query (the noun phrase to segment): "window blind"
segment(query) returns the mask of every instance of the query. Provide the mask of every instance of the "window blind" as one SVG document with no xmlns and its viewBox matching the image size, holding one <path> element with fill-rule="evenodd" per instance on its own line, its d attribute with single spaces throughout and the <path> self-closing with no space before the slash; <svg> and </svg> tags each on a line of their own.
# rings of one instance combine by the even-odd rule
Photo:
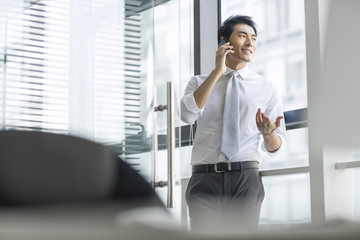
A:
<svg viewBox="0 0 360 240">
<path fill-rule="evenodd" d="M 1 14 L 0 73 L 0 102 L 1 129 L 17 129 L 36 130 L 77 135 L 104 143 L 115 143 L 139 131 L 138 125 L 140 113 L 140 69 L 141 65 L 140 46 L 141 21 L 136 8 L 136 1 L 106 0 L 41 0 L 21 2 L 20 10 L 10 15 Z M 125 12 L 130 10 L 134 13 L 126 15 Z"/>
</svg>

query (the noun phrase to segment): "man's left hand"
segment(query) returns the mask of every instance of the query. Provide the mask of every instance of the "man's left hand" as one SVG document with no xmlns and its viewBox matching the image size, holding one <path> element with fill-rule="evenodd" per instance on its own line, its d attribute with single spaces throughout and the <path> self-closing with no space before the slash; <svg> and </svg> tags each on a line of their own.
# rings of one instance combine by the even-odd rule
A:
<svg viewBox="0 0 360 240">
<path fill-rule="evenodd" d="M 280 120 L 284 118 L 281 116 L 279 116 L 277 117 L 275 122 L 272 122 L 269 117 L 262 113 L 260 108 L 258 108 L 258 110 L 256 114 L 256 122 L 258 130 L 264 135 L 266 135 L 271 134 L 274 130 L 280 126 Z"/>
</svg>

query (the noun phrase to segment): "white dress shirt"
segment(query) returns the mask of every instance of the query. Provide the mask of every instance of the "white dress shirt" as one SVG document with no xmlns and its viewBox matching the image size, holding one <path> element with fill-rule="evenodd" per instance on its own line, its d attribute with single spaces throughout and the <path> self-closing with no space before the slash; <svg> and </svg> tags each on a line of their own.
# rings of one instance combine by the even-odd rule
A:
<svg viewBox="0 0 360 240">
<path fill-rule="evenodd" d="M 257 161 L 261 162 L 261 156 L 260 151 L 266 152 L 271 156 L 275 156 L 282 150 L 285 143 L 286 133 L 284 119 L 282 119 L 280 127 L 274 131 L 282 139 L 282 146 L 275 152 L 269 152 L 265 149 L 263 138 L 256 125 L 256 113 L 259 107 L 273 122 L 279 116 L 283 116 L 283 109 L 281 97 L 273 83 L 260 75 L 246 67 L 236 71 L 235 76 L 240 82 L 241 95 L 240 98 L 241 109 L 240 148 L 238 153 L 230 159 L 226 159 L 224 155 L 220 150 L 221 146 L 222 126 L 224 105 L 227 83 L 230 77 L 228 73 L 235 70 L 228 68 L 221 78 L 217 81 L 203 109 L 199 109 L 196 104 L 193 93 L 209 76 L 201 75 L 194 76 L 188 83 L 183 97 L 181 101 L 181 117 L 184 122 L 191 124 L 197 121 L 197 128 L 192 151 L 191 162 L 192 165 L 203 164 L 210 164 L 220 162 Z"/>
</svg>

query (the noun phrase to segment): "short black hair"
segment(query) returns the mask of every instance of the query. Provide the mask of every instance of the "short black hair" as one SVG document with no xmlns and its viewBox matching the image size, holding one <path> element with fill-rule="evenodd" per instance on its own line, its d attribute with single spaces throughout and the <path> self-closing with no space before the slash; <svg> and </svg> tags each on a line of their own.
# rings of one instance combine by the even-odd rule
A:
<svg viewBox="0 0 360 240">
<path fill-rule="evenodd" d="M 218 43 L 220 43 L 220 40 L 221 36 L 225 37 L 226 40 L 228 40 L 234 29 L 234 25 L 239 24 L 246 24 L 252 27 L 254 31 L 256 36 L 257 36 L 257 28 L 256 24 L 251 17 L 244 15 L 233 15 L 226 19 L 218 29 Z"/>
</svg>

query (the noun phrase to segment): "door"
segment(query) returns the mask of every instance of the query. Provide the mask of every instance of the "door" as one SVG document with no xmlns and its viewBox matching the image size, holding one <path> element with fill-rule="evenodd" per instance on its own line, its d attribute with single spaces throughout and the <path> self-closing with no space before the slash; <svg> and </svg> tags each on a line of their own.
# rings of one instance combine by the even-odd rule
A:
<svg viewBox="0 0 360 240">
<path fill-rule="evenodd" d="M 60 0 L 56 1 L 42 0 L 38 1 L 8 1 L 0 11 L 0 126 L 4 129 L 16 129 L 37 130 L 74 135 L 92 140 L 108 145 L 152 184 L 166 205 L 168 201 L 167 190 L 168 172 L 168 153 L 166 141 L 168 136 L 167 111 L 154 112 L 155 103 L 167 105 L 167 85 L 171 81 L 174 91 L 172 129 L 175 149 L 172 154 L 174 183 L 171 213 L 180 220 L 181 198 L 181 180 L 187 173 L 189 149 L 183 146 L 180 132 L 179 103 L 182 92 L 192 72 L 192 0 Z"/>
<path fill-rule="evenodd" d="M 132 29 L 125 34 L 127 38 L 126 43 L 131 44 L 139 43 L 134 48 L 139 49 L 140 63 L 133 67 L 125 76 L 130 77 L 138 73 L 140 84 L 131 85 L 132 78 L 129 78 L 129 88 L 133 88 L 134 92 L 127 97 L 128 104 L 138 101 L 139 107 L 135 107 L 126 120 L 126 136 L 122 145 L 122 157 L 152 184 L 155 190 L 169 210 L 176 221 L 186 225 L 187 221 L 186 214 L 186 205 L 184 201 L 184 192 L 186 185 L 186 180 L 190 175 L 190 168 L 189 161 L 191 146 L 189 146 L 190 128 L 183 127 L 180 118 L 180 101 L 183 91 L 193 72 L 192 21 L 193 16 L 192 9 L 192 0 L 154 1 L 146 6 L 139 7 L 138 11 L 134 11 L 134 7 L 129 8 L 126 21 L 130 23 L 137 23 L 140 28 L 136 29 L 131 24 Z M 170 92 L 172 92 L 172 105 L 169 101 Z M 168 148 L 173 145 L 173 152 Z M 173 112 L 169 113 L 171 104 Z M 171 137 L 171 133 L 173 142 L 168 141 Z M 132 57 L 129 52 L 128 60 Z M 170 156 L 172 160 L 171 165 L 169 160 Z M 184 132 L 187 137 L 183 139 Z M 129 60 L 128 67 L 132 64 Z M 172 116 L 171 122 L 168 116 Z"/>
</svg>

